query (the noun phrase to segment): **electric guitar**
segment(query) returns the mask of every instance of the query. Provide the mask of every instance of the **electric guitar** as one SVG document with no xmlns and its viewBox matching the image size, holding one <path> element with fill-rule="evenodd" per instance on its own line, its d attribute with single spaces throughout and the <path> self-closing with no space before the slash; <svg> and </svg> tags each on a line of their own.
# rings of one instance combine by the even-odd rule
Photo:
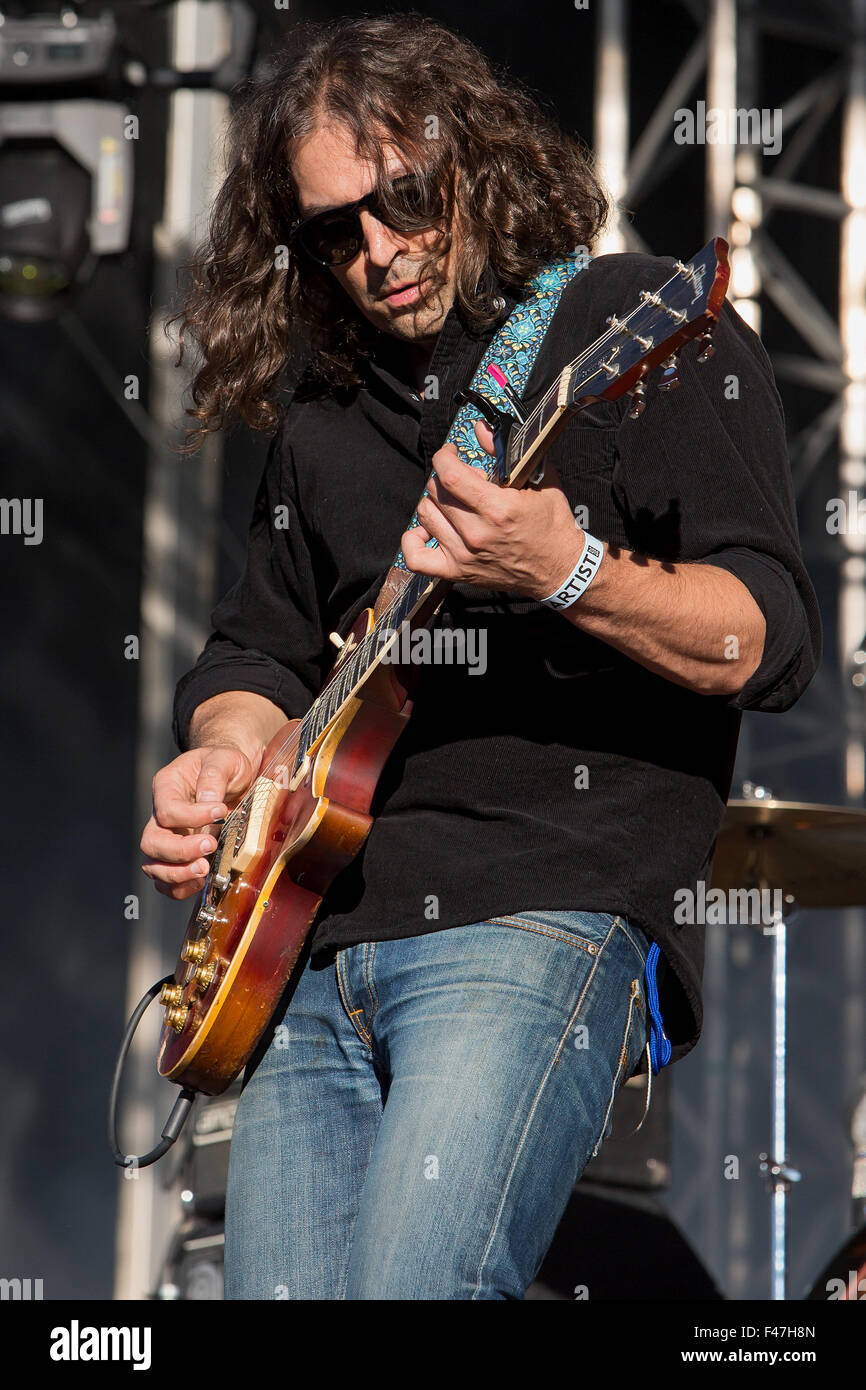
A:
<svg viewBox="0 0 866 1390">
<path fill-rule="evenodd" d="M 259 775 L 222 824 L 208 875 L 186 932 L 172 983 L 164 985 L 160 999 L 165 1011 L 158 1056 L 158 1073 L 188 1089 L 214 1095 L 224 1091 L 248 1061 L 274 1013 L 329 885 L 361 849 L 373 823 L 369 810 L 379 776 L 412 711 L 412 675 L 387 656 L 401 635 L 432 624 L 451 583 L 394 566 L 389 572 L 373 608 L 366 608 L 349 631 L 323 688 L 304 717 L 286 722 L 267 747 Z M 711 334 L 722 308 L 729 277 L 726 242 L 718 237 L 654 291 L 644 291 L 628 314 L 607 318 L 607 331 L 562 370 L 544 397 L 523 422 L 495 411 L 478 393 L 465 393 L 493 423 L 496 454 L 487 471 L 504 486 L 520 487 L 538 476 L 542 455 L 572 416 L 591 402 L 632 395 L 631 415 L 641 413 L 649 373 L 661 365 L 660 389 L 677 385 L 677 356 L 688 341 L 699 337 L 699 362 L 713 354 Z"/>
</svg>

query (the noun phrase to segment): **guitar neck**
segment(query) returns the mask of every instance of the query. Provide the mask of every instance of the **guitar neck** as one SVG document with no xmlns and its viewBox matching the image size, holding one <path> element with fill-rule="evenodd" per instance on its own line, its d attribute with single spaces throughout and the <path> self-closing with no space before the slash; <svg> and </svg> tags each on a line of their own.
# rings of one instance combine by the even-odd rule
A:
<svg viewBox="0 0 866 1390">
<path fill-rule="evenodd" d="M 511 430 L 506 451 L 508 477 L 505 486 L 521 488 L 537 467 L 540 459 L 569 419 L 583 404 L 568 401 L 574 364 L 570 364 L 562 372 L 523 424 Z"/>
<path fill-rule="evenodd" d="M 358 692 L 393 644 L 398 641 L 401 626 L 423 612 L 423 623 L 418 618 L 418 625 L 430 623 L 451 586 L 450 582 L 418 573 L 408 572 L 392 567 L 380 594 L 390 590 L 395 596 L 385 605 L 372 630 L 340 664 L 302 721 L 298 732 L 299 742 L 293 771 L 297 771 L 309 750 L 351 697 Z"/>
</svg>

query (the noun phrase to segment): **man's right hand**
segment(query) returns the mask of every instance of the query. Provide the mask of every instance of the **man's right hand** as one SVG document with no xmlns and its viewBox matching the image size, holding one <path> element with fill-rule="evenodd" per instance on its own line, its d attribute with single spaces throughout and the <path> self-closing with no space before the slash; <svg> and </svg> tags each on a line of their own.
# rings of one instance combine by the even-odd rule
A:
<svg viewBox="0 0 866 1390">
<path fill-rule="evenodd" d="M 266 746 L 287 721 L 284 712 L 268 699 L 252 692 L 232 691 L 216 695 L 198 705 L 190 722 L 187 741 L 193 746 L 158 772 L 153 782 L 153 813 L 144 830 L 140 847 L 150 860 L 141 866 L 159 891 L 179 901 L 200 892 L 210 867 L 205 857 L 216 849 L 217 837 L 208 830 L 213 822 L 223 819 L 259 774 Z"/>
<path fill-rule="evenodd" d="M 159 891 L 177 900 L 188 898 L 202 889 L 210 865 L 204 856 L 216 850 L 217 838 L 208 830 L 212 823 L 225 817 L 255 779 L 261 763 L 261 754 L 251 757 L 232 746 L 201 746 L 182 754 L 158 772 L 153 781 L 153 813 L 142 834 L 141 848 L 149 860 L 141 866 Z"/>
</svg>

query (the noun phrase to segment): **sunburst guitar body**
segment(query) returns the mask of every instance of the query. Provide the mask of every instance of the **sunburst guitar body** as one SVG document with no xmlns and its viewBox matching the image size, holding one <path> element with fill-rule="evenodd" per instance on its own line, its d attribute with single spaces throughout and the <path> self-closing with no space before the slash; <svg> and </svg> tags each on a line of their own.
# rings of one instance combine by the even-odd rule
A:
<svg viewBox="0 0 866 1390">
<path fill-rule="evenodd" d="M 412 704 L 394 666 L 380 664 L 364 684 L 360 698 L 351 696 L 293 773 L 301 720 L 289 721 L 272 740 L 250 793 L 226 820 L 201 900 L 190 922 L 172 984 L 162 988 L 165 1020 L 158 1057 L 159 1074 L 204 1094 L 217 1094 L 228 1086 L 252 1054 L 280 1000 L 329 884 L 360 850 L 373 822 L 368 811 L 381 771 L 411 712 Z M 374 628 L 373 609 L 365 610 L 352 628 L 329 679 L 335 679 L 350 654 Z"/>
</svg>

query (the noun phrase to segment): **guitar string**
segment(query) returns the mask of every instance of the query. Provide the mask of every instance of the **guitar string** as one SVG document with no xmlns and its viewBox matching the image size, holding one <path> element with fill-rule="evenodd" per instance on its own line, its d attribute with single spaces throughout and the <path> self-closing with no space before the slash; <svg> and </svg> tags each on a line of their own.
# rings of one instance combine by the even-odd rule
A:
<svg viewBox="0 0 866 1390">
<path fill-rule="evenodd" d="M 292 766 L 300 743 L 301 732 L 338 679 L 345 676 L 349 662 L 336 667 L 306 713 L 257 775 L 244 797 L 225 819 L 222 834 L 229 828 L 234 818 L 238 817 L 252 799 L 256 783 L 281 767 L 292 755 Z M 570 374 L 582 367 L 588 358 L 601 352 L 613 341 L 622 336 L 621 326 L 610 328 L 563 368 L 541 400 L 513 436 L 513 443 L 521 443 L 539 417 L 558 394 L 565 374 Z M 381 632 L 386 620 L 394 617 L 405 595 L 405 588 L 385 609 L 371 632 L 366 634 L 349 660 L 358 666 L 358 658 Z M 628 324 L 631 319 L 647 307 L 648 301 L 644 301 L 634 307 L 618 325 Z M 678 271 L 653 293 L 661 295 L 674 281 L 683 277 L 683 272 Z M 485 465 L 485 473 L 488 479 L 492 476 L 492 460 L 490 465 Z M 345 702 L 347 694 L 334 711 L 334 717 Z"/>
</svg>

